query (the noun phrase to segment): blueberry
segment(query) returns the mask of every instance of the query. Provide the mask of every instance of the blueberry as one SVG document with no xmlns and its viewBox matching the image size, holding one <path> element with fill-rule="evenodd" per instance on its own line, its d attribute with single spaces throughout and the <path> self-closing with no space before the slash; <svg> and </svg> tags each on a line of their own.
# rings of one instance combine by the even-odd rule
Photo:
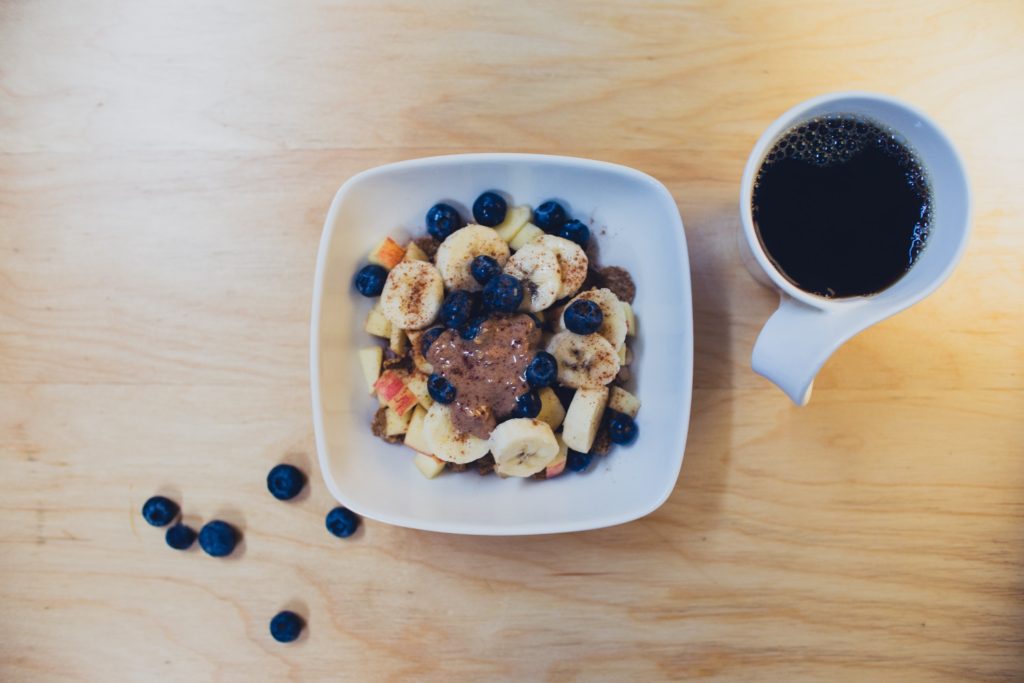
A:
<svg viewBox="0 0 1024 683">
<path fill-rule="evenodd" d="M 358 291 L 363 295 L 367 297 L 375 297 L 380 295 L 383 289 L 388 273 L 386 269 L 379 265 L 370 264 L 364 267 L 358 271 L 355 280 L 355 284 Z"/>
<path fill-rule="evenodd" d="M 275 640 L 282 643 L 288 643 L 296 640 L 299 636 L 304 626 L 304 623 L 301 617 L 295 613 L 290 611 L 282 611 L 273 617 L 270 623 L 270 633 Z"/>
<path fill-rule="evenodd" d="M 566 308 L 563 315 L 566 328 L 573 333 L 584 335 L 596 332 L 601 326 L 603 322 L 603 314 L 599 306 L 593 301 L 586 299 L 578 299 Z"/>
<path fill-rule="evenodd" d="M 608 434 L 611 441 L 617 444 L 628 444 L 636 438 L 638 430 L 636 423 L 633 418 L 626 414 L 615 411 L 609 411 L 610 415 L 607 420 Z"/>
<path fill-rule="evenodd" d="M 574 388 L 561 385 L 557 385 L 553 388 L 564 408 L 568 409 L 575 395 L 576 390 Z"/>
<path fill-rule="evenodd" d="M 581 247 L 586 247 L 590 237 L 590 231 L 588 227 L 580 221 L 574 219 L 569 221 L 558 231 L 558 235 L 576 243 Z"/>
<path fill-rule="evenodd" d="M 466 340 L 472 340 L 478 335 L 481 324 L 487 320 L 487 316 L 481 315 L 473 318 L 462 327 L 459 329 L 459 333 L 462 338 Z"/>
<path fill-rule="evenodd" d="M 203 526 L 198 537 L 201 548 L 210 556 L 219 557 L 230 555 L 236 547 L 238 540 L 238 533 L 233 527 L 224 521 L 214 520 Z"/>
<path fill-rule="evenodd" d="M 287 464 L 279 464 L 270 471 L 267 477 L 267 487 L 271 494 L 279 500 L 288 500 L 294 498 L 302 489 L 305 483 L 305 476 L 298 468 Z"/>
<path fill-rule="evenodd" d="M 518 418 L 534 418 L 539 414 L 541 407 L 541 400 L 537 391 L 530 391 L 521 395 L 516 398 L 516 406 L 513 412 L 513 417 Z"/>
<path fill-rule="evenodd" d="M 192 546 L 196 539 L 197 535 L 195 531 L 190 527 L 179 522 L 167 530 L 165 537 L 167 544 L 172 548 L 179 550 L 185 550 Z"/>
<path fill-rule="evenodd" d="M 486 255 L 478 255 L 472 260 L 470 268 L 472 275 L 476 281 L 482 285 L 489 281 L 493 277 L 501 272 L 501 267 L 495 259 Z"/>
<path fill-rule="evenodd" d="M 438 203 L 428 210 L 425 221 L 428 233 L 438 241 L 443 241 L 451 234 L 465 225 L 463 219 L 455 208 L 445 203 Z"/>
<path fill-rule="evenodd" d="M 146 501 L 142 508 L 142 514 L 146 521 L 151 525 L 159 527 L 165 526 L 169 524 L 178 516 L 179 510 L 178 504 L 163 496 L 153 496 Z"/>
<path fill-rule="evenodd" d="M 487 314 L 488 312 L 483 303 L 483 296 L 482 291 L 471 292 L 470 294 L 472 302 L 472 317 L 474 317 Z"/>
<path fill-rule="evenodd" d="M 574 472 L 582 472 L 588 468 L 593 458 L 592 454 L 569 450 L 567 456 L 567 467 Z"/>
<path fill-rule="evenodd" d="M 530 362 L 526 370 L 525 375 L 527 381 L 531 386 L 536 388 L 552 386 L 555 382 L 557 378 L 557 363 L 555 357 L 550 353 L 543 351 L 539 351 Z"/>
<path fill-rule="evenodd" d="M 513 313 L 520 305 L 524 296 L 523 288 L 519 280 L 511 275 L 501 274 L 488 281 L 483 290 L 483 304 L 486 309 L 498 312 Z"/>
<path fill-rule="evenodd" d="M 360 523 L 360 518 L 352 511 L 342 506 L 338 506 L 331 510 L 326 517 L 326 527 L 331 534 L 341 538 L 346 538 L 352 535 L 356 530 Z"/>
<path fill-rule="evenodd" d="M 447 405 L 453 402 L 456 396 L 456 391 L 454 387 L 446 378 L 439 374 L 435 373 L 428 378 L 427 386 L 430 397 L 439 403 Z"/>
<path fill-rule="evenodd" d="M 473 216 L 477 223 L 484 226 L 493 227 L 498 225 L 504 221 L 507 210 L 507 204 L 503 197 L 492 191 L 482 193 L 475 201 L 472 208 Z"/>
<path fill-rule="evenodd" d="M 444 331 L 444 327 L 433 327 L 426 331 L 422 336 L 420 342 L 422 355 L 426 356 L 431 346 Z"/>
<path fill-rule="evenodd" d="M 534 210 L 533 215 L 533 223 L 546 232 L 557 234 L 565 224 L 567 219 L 567 215 L 565 209 L 557 202 L 552 199 L 543 203 Z"/>
<path fill-rule="evenodd" d="M 462 290 L 456 290 L 446 297 L 440 309 L 440 321 L 448 328 L 459 328 L 469 321 L 475 307 L 474 298 L 470 292 Z"/>
</svg>

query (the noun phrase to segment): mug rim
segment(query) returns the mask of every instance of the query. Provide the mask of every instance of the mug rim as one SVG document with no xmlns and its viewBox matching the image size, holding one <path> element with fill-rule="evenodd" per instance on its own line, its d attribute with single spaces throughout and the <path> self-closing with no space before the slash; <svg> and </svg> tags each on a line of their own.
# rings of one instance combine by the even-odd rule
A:
<svg viewBox="0 0 1024 683">
<path fill-rule="evenodd" d="M 949 151 L 955 162 L 957 174 L 963 179 L 967 221 L 956 251 L 937 277 L 904 300 L 897 302 L 897 308 L 903 308 L 922 299 L 947 279 L 959 261 L 965 248 L 970 227 L 971 196 L 963 160 L 952 141 L 937 123 L 919 109 L 897 98 L 885 94 L 851 90 L 823 94 L 800 102 L 777 117 L 763 132 L 753 147 L 745 165 L 741 183 L 741 224 L 747 247 L 763 273 L 779 291 L 804 304 L 820 310 L 847 310 L 875 301 L 879 293 L 865 296 L 829 298 L 802 290 L 787 279 L 772 262 L 765 251 L 753 225 L 751 202 L 754 181 L 764 156 L 781 134 L 798 123 L 808 110 L 845 100 L 856 99 L 880 102 L 908 112 L 925 124 L 929 130 Z"/>
</svg>

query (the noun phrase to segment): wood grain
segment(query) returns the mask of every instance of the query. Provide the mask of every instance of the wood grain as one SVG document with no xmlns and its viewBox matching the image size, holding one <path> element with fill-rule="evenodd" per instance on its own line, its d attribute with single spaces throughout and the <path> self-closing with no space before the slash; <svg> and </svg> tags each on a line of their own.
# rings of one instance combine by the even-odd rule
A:
<svg viewBox="0 0 1024 683">
<path fill-rule="evenodd" d="M 1024 200 L 1019 186 L 1024 106 L 1024 10 L 1018 2 L 642 2 L 630 3 L 160 2 L 0 2 L 0 459 L 0 678 L 6 681 L 152 680 L 877 681 L 1014 681 L 1024 679 Z M 368 523 L 348 542 L 327 535 L 322 517 L 333 504 L 316 471 L 307 379 L 308 324 L 315 251 L 329 199 L 353 172 L 400 158 L 475 150 L 556 152 L 627 163 L 660 178 L 677 198 L 691 247 L 696 318 L 696 375 L 690 440 L 676 492 L 656 514 L 622 527 L 570 535 L 505 539 L 435 535 Z M 849 87 L 894 93 L 929 111 L 954 138 L 968 164 L 974 191 L 974 233 L 967 255 L 950 282 L 923 303 L 853 339 L 825 366 L 809 407 L 799 410 L 749 369 L 750 345 L 776 301 L 745 274 L 736 252 L 738 182 L 746 155 L 763 128 L 789 105 L 815 94 Z M 227 561 L 171 551 L 137 513 L 143 500 L 158 490 L 176 495 L 193 523 L 219 515 L 245 529 L 244 548 Z M 284 459 L 313 475 L 307 494 L 289 505 L 276 502 L 265 492 L 265 472 Z M 310 625 L 300 642 L 285 648 L 268 638 L 267 621 L 284 606 L 305 613 Z"/>
</svg>

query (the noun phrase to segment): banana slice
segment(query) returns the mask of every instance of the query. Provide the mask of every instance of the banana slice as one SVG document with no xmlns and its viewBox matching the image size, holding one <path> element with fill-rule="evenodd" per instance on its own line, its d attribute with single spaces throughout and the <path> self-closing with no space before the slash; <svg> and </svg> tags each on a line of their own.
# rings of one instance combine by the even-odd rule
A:
<svg viewBox="0 0 1024 683">
<path fill-rule="evenodd" d="M 457 464 L 469 463 L 486 455 L 490 447 L 489 441 L 457 430 L 452 423 L 449 406 L 435 402 L 427 412 L 423 422 L 423 437 L 432 454 L 440 459 Z"/>
<path fill-rule="evenodd" d="M 393 324 L 404 330 L 425 328 L 437 318 L 443 300 L 444 288 L 442 277 L 431 263 L 420 261 L 404 261 L 395 265 L 388 275 L 380 300 L 382 314 Z"/>
<path fill-rule="evenodd" d="M 540 411 L 535 418 L 546 423 L 554 430 L 561 425 L 565 415 L 565 410 L 560 400 L 554 390 L 549 387 L 544 387 L 538 390 L 541 404 Z"/>
<path fill-rule="evenodd" d="M 609 392 L 606 387 L 580 389 L 575 393 L 568 409 L 563 427 L 562 437 L 567 446 L 572 449 L 584 453 L 589 452 L 592 446 L 608 400 Z"/>
<path fill-rule="evenodd" d="M 562 285 L 561 272 L 557 257 L 552 251 L 535 242 L 531 242 L 520 249 L 510 258 L 505 266 L 505 273 L 515 276 L 522 281 L 525 293 L 529 294 L 528 301 L 524 296 L 525 309 L 534 312 L 549 308 L 557 299 Z"/>
<path fill-rule="evenodd" d="M 529 222 L 521 228 L 509 243 L 510 248 L 513 252 L 517 251 L 527 244 L 533 241 L 544 234 L 543 230 Z"/>
<path fill-rule="evenodd" d="M 508 209 L 505 220 L 500 224 L 494 227 L 494 232 L 507 243 L 511 243 L 514 238 L 529 221 L 532 213 L 530 207 L 525 205 L 513 207 Z"/>
<path fill-rule="evenodd" d="M 504 266 L 509 257 L 510 251 L 508 244 L 491 228 L 478 225 L 469 225 L 450 234 L 439 247 L 436 254 L 436 263 L 446 287 L 450 290 L 462 289 L 472 291 L 478 291 L 483 288 L 472 276 L 470 269 L 471 263 L 476 256 L 485 255 L 494 258 L 500 266 Z"/>
<path fill-rule="evenodd" d="M 547 351 L 556 357 L 558 368 L 558 380 L 561 384 L 574 388 L 599 387 L 609 384 L 618 374 L 620 367 L 619 354 L 607 339 L 596 333 L 588 335 L 579 335 L 566 331 L 555 335 L 548 344 Z"/>
<path fill-rule="evenodd" d="M 505 476 L 528 477 L 546 468 L 559 455 L 559 445 L 552 430 L 547 423 L 532 418 L 517 418 L 500 423 L 492 432 L 490 438 L 490 449 L 494 457 L 498 474 Z"/>
<path fill-rule="evenodd" d="M 573 295 L 583 284 L 588 271 L 588 259 L 582 248 L 576 243 L 564 238 L 553 235 L 544 235 L 535 241 L 554 253 L 559 263 L 562 284 L 557 296 L 560 299 Z"/>
<path fill-rule="evenodd" d="M 596 333 L 606 338 L 616 350 L 624 343 L 628 329 L 625 312 L 621 302 L 611 290 L 603 288 L 584 291 L 568 303 L 581 299 L 591 300 L 599 306 L 603 315 L 603 323 Z M 563 316 L 559 318 L 559 326 L 562 331 L 566 329 Z"/>
</svg>

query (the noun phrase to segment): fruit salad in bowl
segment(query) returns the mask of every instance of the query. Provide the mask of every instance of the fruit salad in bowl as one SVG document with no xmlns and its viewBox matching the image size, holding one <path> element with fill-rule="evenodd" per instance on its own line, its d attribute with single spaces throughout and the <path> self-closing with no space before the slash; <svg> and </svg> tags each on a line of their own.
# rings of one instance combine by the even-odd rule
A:
<svg viewBox="0 0 1024 683">
<path fill-rule="evenodd" d="M 368 428 L 385 441 L 404 444 L 414 453 L 411 462 L 429 479 L 447 471 L 552 479 L 569 469 L 584 471 L 594 456 L 608 455 L 612 444 L 628 444 L 636 439 L 639 399 L 625 387 L 631 380 L 629 339 L 637 334 L 637 322 L 631 305 L 637 288 L 627 270 L 618 267 L 600 268 L 595 264 L 596 243 L 591 226 L 571 216 L 558 200 L 546 200 L 536 207 L 512 204 L 510 196 L 489 189 L 474 199 L 470 218 L 450 203 L 438 202 L 425 211 L 423 232 L 402 244 L 389 236 L 376 245 L 354 277 L 354 290 L 376 302 L 364 321 L 365 332 L 383 341 L 361 348 L 359 355 L 368 390 L 380 404 Z"/>
<path fill-rule="evenodd" d="M 497 535 L 556 533 L 592 529 L 630 521 L 656 510 L 672 493 L 681 468 L 689 420 L 693 366 L 693 337 L 689 263 L 682 223 L 674 198 L 658 180 L 632 168 L 593 160 L 533 154 L 469 154 L 414 159 L 372 168 L 353 175 L 339 189 L 326 216 L 314 275 L 310 346 L 310 391 L 318 462 L 326 487 L 341 505 L 372 521 L 437 532 Z M 572 291 L 582 269 L 577 246 L 587 258 L 582 283 Z"/>
</svg>

